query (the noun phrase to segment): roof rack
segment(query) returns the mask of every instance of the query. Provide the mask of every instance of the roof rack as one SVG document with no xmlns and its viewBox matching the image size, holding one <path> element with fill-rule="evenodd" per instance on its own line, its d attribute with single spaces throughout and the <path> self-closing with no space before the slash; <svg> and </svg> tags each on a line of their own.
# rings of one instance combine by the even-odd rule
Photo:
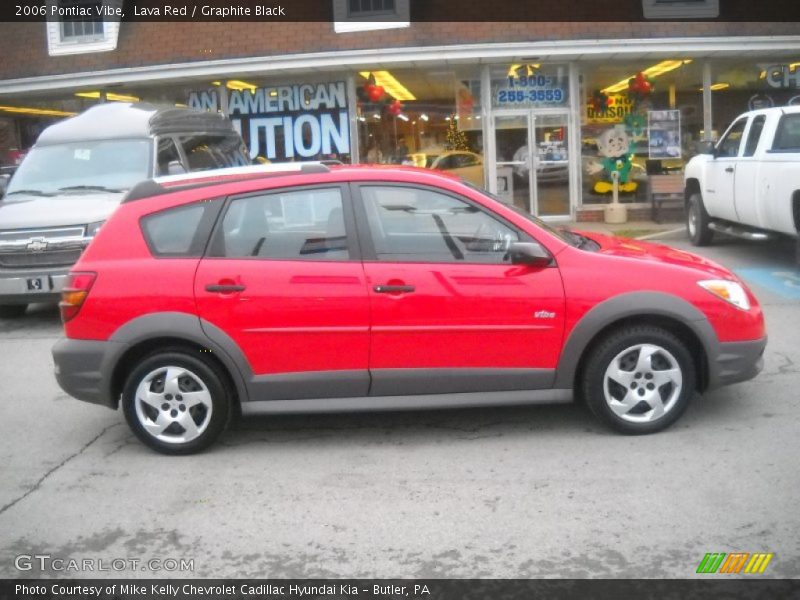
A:
<svg viewBox="0 0 800 600">
<path fill-rule="evenodd" d="M 215 183 L 227 183 L 252 179 L 302 173 L 327 173 L 331 171 L 328 166 L 320 162 L 305 162 L 301 163 L 279 163 L 226 168 L 195 172 L 169 176 L 163 176 L 142 181 L 131 188 L 121 202 L 124 203 L 169 193 L 178 189 L 190 189 L 204 186 Z"/>
</svg>

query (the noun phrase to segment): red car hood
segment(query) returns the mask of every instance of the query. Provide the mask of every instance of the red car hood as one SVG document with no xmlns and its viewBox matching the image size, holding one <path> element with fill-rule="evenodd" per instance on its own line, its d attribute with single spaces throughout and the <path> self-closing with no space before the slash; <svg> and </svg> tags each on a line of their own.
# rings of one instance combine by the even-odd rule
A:
<svg viewBox="0 0 800 600">
<path fill-rule="evenodd" d="M 599 252 L 603 254 L 633 258 L 681 266 L 703 271 L 716 278 L 738 280 L 728 269 L 712 261 L 694 254 L 659 244 L 589 232 L 574 231 L 597 242 L 601 247 Z"/>
</svg>

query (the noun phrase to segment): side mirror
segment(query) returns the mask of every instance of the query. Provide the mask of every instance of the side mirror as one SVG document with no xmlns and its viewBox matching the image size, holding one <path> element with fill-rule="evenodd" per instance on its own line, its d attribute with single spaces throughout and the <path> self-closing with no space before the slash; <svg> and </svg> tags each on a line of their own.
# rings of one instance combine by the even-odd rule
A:
<svg viewBox="0 0 800 600">
<path fill-rule="evenodd" d="M 180 161 L 176 160 L 168 162 L 167 169 L 167 175 L 178 175 L 185 174 L 186 170 Z"/>
<path fill-rule="evenodd" d="M 697 146 L 697 150 L 698 154 L 712 155 L 716 156 L 715 148 L 715 144 L 710 141 L 700 141 Z"/>
<path fill-rule="evenodd" d="M 508 254 L 512 264 L 522 264 L 537 267 L 546 267 L 551 264 L 552 258 L 545 248 L 538 243 L 534 242 L 513 242 L 508 249 Z"/>
</svg>

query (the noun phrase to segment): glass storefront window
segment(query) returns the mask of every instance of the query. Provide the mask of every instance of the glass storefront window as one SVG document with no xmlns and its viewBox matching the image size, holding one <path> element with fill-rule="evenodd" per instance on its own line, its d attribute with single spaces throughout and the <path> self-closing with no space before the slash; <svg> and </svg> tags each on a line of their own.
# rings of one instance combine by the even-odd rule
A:
<svg viewBox="0 0 800 600">
<path fill-rule="evenodd" d="M 800 55 L 782 58 L 767 58 L 751 61 L 717 59 L 711 62 L 712 80 L 712 112 L 713 116 L 711 138 L 716 141 L 740 113 L 748 111 L 775 106 L 800 105 Z"/>
<path fill-rule="evenodd" d="M 646 202 L 648 174 L 680 171 L 694 152 L 697 140 L 701 140 L 703 125 L 702 61 L 679 57 L 668 60 L 607 62 L 581 65 L 581 167 L 583 204 L 604 203 L 609 201 L 613 190 L 612 171 L 619 173 L 621 202 Z M 635 90 L 629 91 L 632 79 Z"/>
<path fill-rule="evenodd" d="M 481 117 L 481 83 L 479 70 L 451 70 L 443 69 L 393 69 L 389 71 L 361 71 L 356 74 L 356 85 L 359 98 L 357 111 L 359 146 L 361 162 L 376 164 L 402 164 L 445 171 L 458 175 L 480 187 L 484 187 L 483 129 Z M 376 83 L 371 84 L 370 75 Z"/>
</svg>

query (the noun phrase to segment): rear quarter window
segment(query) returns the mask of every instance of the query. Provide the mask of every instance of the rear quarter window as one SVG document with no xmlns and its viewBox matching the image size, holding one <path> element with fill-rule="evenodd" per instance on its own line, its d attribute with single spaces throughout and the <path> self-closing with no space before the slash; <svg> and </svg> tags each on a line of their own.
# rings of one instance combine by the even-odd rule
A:
<svg viewBox="0 0 800 600">
<path fill-rule="evenodd" d="M 773 150 L 795 152 L 800 152 L 800 114 L 787 114 L 782 117 L 778 125 L 773 146 Z"/>
<path fill-rule="evenodd" d="M 152 254 L 158 257 L 201 257 L 204 252 L 214 222 L 222 204 L 222 200 L 211 200 L 164 210 L 144 217 L 141 221 L 141 226 L 144 237 Z"/>
</svg>

